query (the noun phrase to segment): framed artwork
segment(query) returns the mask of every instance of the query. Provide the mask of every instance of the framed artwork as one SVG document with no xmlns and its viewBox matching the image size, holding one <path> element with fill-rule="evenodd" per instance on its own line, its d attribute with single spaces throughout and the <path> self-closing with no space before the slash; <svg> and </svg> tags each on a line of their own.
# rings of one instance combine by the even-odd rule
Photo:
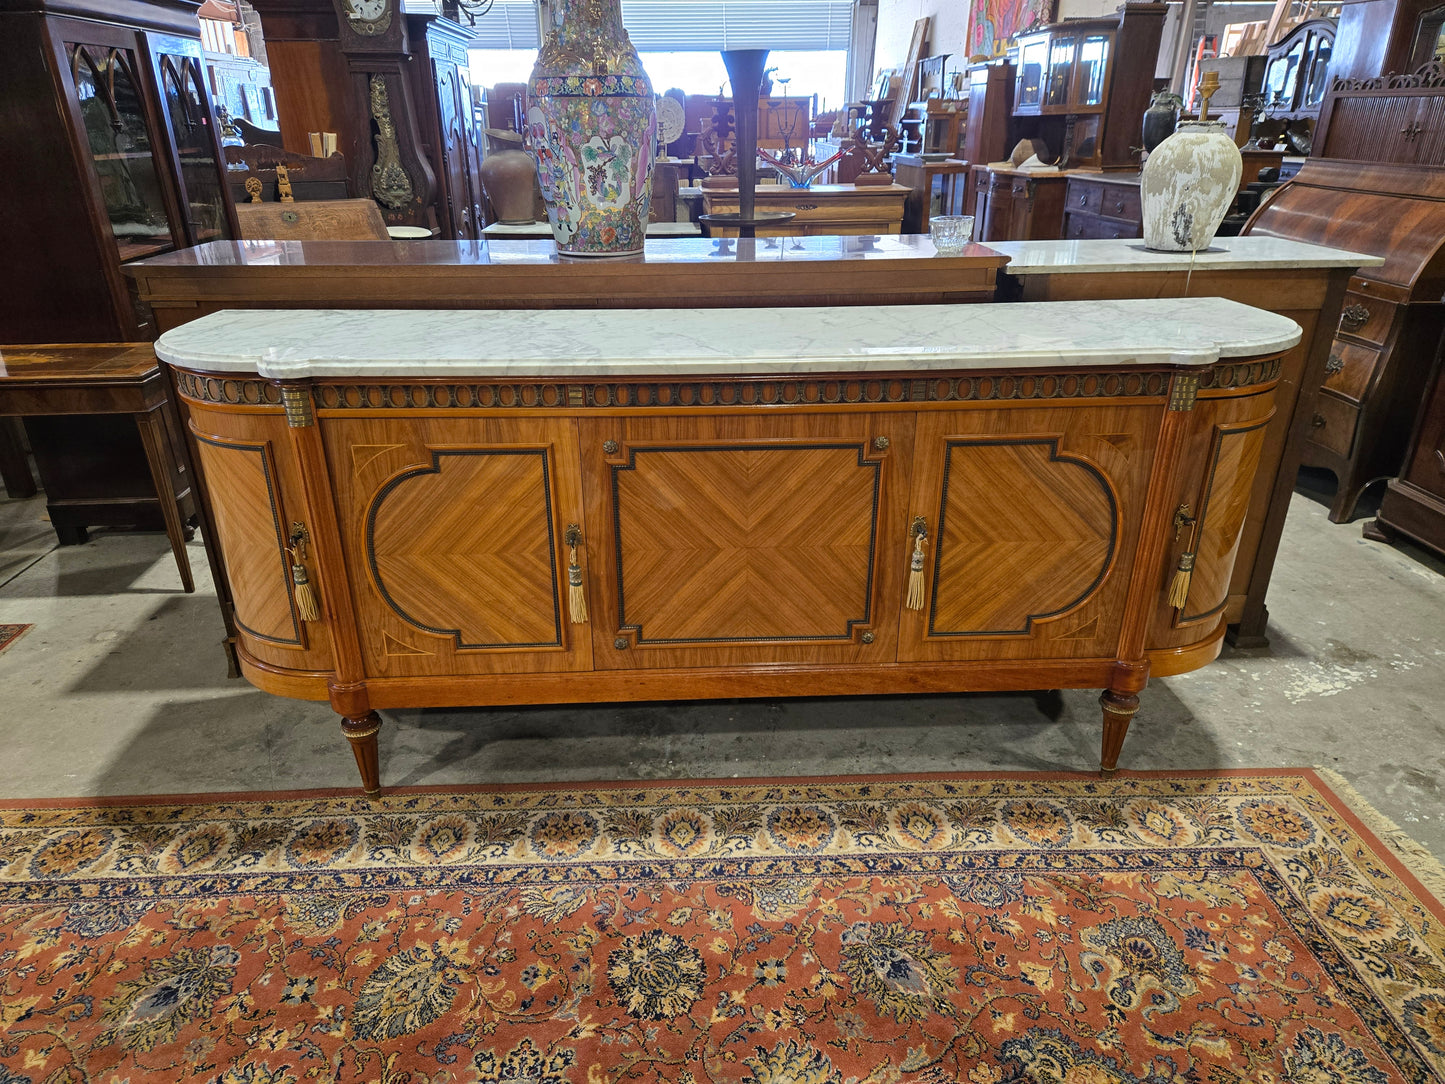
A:
<svg viewBox="0 0 1445 1084">
<path fill-rule="evenodd" d="M 967 51 L 970 57 L 981 54 L 990 57 L 1002 55 L 1006 50 L 1011 38 L 1022 31 L 1050 22 L 1054 17 L 1056 0 L 972 0 Z"/>
</svg>

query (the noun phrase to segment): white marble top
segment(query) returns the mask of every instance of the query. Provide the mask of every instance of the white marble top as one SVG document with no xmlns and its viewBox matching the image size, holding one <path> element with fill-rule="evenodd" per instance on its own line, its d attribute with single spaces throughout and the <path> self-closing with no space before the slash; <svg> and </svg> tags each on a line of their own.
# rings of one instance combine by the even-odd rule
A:
<svg viewBox="0 0 1445 1084">
<path fill-rule="evenodd" d="M 165 332 L 155 345 L 158 356 L 175 365 L 204 371 L 257 373 L 271 379 L 366 376 L 573 377 L 911 371 L 1032 367 L 1150 365 L 1208 366 L 1221 358 L 1259 355 L 1292 347 L 1300 338 L 1300 327 L 1285 317 L 1215 297 L 1044 303 L 796 308 L 497 311 L 457 310 L 225 310 Z"/>
<path fill-rule="evenodd" d="M 1374 267 L 1384 263 L 1381 257 L 1325 247 L 1298 241 L 1262 236 L 1217 237 L 1208 249 L 1193 254 L 1150 251 L 1141 239 L 1104 239 L 989 242 L 989 247 L 1010 257 L 1010 262 L 1003 270 L 1009 275 L 1135 272 L 1139 271 L 1186 271 L 1191 268 L 1214 270 L 1244 270 L 1335 267 Z"/>
</svg>

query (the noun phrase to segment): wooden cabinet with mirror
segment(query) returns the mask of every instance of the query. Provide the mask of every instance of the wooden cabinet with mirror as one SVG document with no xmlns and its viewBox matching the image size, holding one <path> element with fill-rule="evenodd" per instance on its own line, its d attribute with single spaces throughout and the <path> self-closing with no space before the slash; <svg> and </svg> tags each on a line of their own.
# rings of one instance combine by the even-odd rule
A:
<svg viewBox="0 0 1445 1084">
<path fill-rule="evenodd" d="M 205 241 L 235 237 L 234 214 L 228 195 L 203 72 L 196 0 L 0 0 L 0 68 L 6 75 L 0 119 L 0 146 L 8 151 L 0 179 L 0 204 L 7 208 L 0 318 L 8 342 L 33 343 L 146 340 L 155 336 L 149 310 L 137 300 L 121 266 L 133 260 Z M 32 418 L 27 424 L 53 522 L 62 541 L 82 541 L 87 526 L 108 524 L 160 527 L 162 521 L 144 450 L 129 418 L 85 417 Z"/>
<path fill-rule="evenodd" d="M 1049 26 L 1020 37 L 1013 111 L 1018 137 L 1041 138 L 1062 166 L 1102 169 L 1137 169 L 1140 119 L 1148 104 L 1166 7 L 1161 4 L 1125 3 L 1115 17 L 1073 20 Z"/>
</svg>

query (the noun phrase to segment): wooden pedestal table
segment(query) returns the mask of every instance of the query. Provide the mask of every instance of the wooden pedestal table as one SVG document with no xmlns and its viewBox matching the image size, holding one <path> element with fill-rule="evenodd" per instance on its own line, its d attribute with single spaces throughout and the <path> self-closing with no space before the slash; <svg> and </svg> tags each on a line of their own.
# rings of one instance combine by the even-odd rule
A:
<svg viewBox="0 0 1445 1084">
<path fill-rule="evenodd" d="M 1230 642 L 1241 647 L 1265 647 L 1267 622 L 1266 593 L 1303 450 L 1309 437 L 1317 390 L 1324 379 L 1347 282 L 1356 269 L 1379 265 L 1379 257 L 1275 238 L 1253 236 L 1216 238 L 1208 251 L 1196 254 L 1149 252 L 1140 240 L 1090 240 L 996 244 L 1012 261 L 1001 276 L 1000 296 L 1033 301 L 1075 301 L 1149 297 L 1216 296 L 1251 304 L 1289 317 L 1303 328 L 1302 341 L 1286 354 L 1276 395 L 1276 414 L 1267 432 L 1224 613 L 1231 627 Z"/>
<path fill-rule="evenodd" d="M 979 244 L 954 257 L 939 257 L 926 236 L 812 236 L 783 239 L 673 238 L 647 241 L 643 258 L 618 260 L 561 259 L 552 240 L 361 242 L 229 242 L 201 245 L 126 266 L 162 331 L 224 308 L 320 308 L 517 309 L 644 308 L 932 304 L 991 301 L 1003 256 Z"/>
<path fill-rule="evenodd" d="M 187 465 L 176 460 L 167 431 L 167 379 L 156 361 L 150 343 L 0 346 L 0 416 L 132 415 L 141 438 L 160 511 L 185 592 L 195 591 L 186 547 L 186 518 L 195 512 Z M 83 529 L 74 541 L 85 541 Z"/>
<path fill-rule="evenodd" d="M 243 673 L 262 690 L 329 702 L 343 717 L 369 794 L 378 791 L 377 709 L 391 707 L 1103 687 L 1102 768 L 1112 770 L 1147 677 L 1190 671 L 1218 654 L 1231 570 L 1283 356 L 1300 338 L 1293 321 L 1229 301 L 1198 299 L 1031 305 L 593 312 L 220 312 L 167 333 L 156 346 L 175 374 L 209 490 L 234 601 Z"/>
</svg>

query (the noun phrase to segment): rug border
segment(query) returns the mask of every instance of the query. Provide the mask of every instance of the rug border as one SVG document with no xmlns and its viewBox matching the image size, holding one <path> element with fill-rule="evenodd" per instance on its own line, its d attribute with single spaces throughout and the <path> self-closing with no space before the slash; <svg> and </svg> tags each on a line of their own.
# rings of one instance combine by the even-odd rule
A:
<svg viewBox="0 0 1445 1084">
<path fill-rule="evenodd" d="M 37 626 L 34 622 L 0 622 L 0 626 L 18 627 L 20 631 L 0 642 L 0 653 L 6 651 Z"/>
<path fill-rule="evenodd" d="M 1405 884 L 1423 907 L 1445 924 L 1445 901 L 1426 884 L 1441 876 L 1439 861 L 1369 803 L 1342 775 L 1331 769 L 1308 767 L 1120 770 L 1114 780 L 1266 778 L 1291 775 L 1305 779 L 1387 867 Z M 646 779 L 622 780 L 439 784 L 385 788 L 383 798 L 433 794 L 498 794 L 557 788 L 607 790 L 660 789 L 681 786 L 825 785 L 955 780 L 1010 780 L 1040 782 L 1100 780 L 1094 771 L 958 771 L 950 772 Z M 103 795 L 73 798 L 0 798 L 0 811 L 138 807 L 161 805 L 250 804 L 335 798 L 365 800 L 358 787 L 266 791 L 204 792 L 149 795 Z M 1429 859 L 1416 868 L 1414 852 Z"/>
</svg>

